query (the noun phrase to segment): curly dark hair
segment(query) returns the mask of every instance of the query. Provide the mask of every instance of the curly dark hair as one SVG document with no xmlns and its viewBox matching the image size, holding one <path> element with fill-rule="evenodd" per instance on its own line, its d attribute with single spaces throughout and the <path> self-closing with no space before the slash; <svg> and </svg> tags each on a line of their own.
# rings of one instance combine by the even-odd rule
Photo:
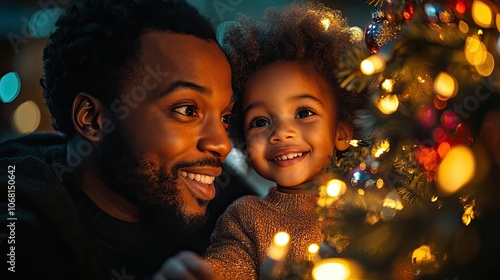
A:
<svg viewBox="0 0 500 280">
<path fill-rule="evenodd" d="M 108 0 L 90 0 L 80 5 L 74 5 L 68 9 L 61 15 L 56 24 L 56 29 L 49 38 L 44 50 L 44 75 L 40 81 L 47 106 L 52 116 L 54 129 L 65 133 L 68 138 L 75 133 L 71 118 L 72 102 L 78 93 L 87 92 L 100 99 L 107 107 L 123 88 L 125 82 L 137 76 L 143 70 L 136 70 L 136 65 L 140 56 L 140 36 L 151 31 L 170 31 L 176 33 L 193 35 L 202 39 L 216 41 L 215 31 L 210 21 L 199 13 L 197 9 L 182 0 L 144 0 L 140 1 Z"/>
<path fill-rule="evenodd" d="M 260 21 L 241 14 L 235 24 L 227 27 L 222 43 L 223 48 L 229 58 L 232 69 L 233 79 L 233 86 L 236 97 L 233 122 L 230 129 L 230 135 L 237 148 L 244 149 L 244 139 L 241 97 L 246 84 L 252 75 L 267 65 L 280 61 L 286 61 L 297 62 L 309 67 L 322 76 L 329 86 L 336 105 L 338 120 L 352 126 L 352 120 L 355 111 L 365 105 L 367 93 L 352 93 L 340 87 L 336 76 L 338 63 L 342 54 L 350 48 L 356 46 L 345 18 L 343 18 L 340 11 L 329 8 L 320 3 L 309 2 L 303 3 L 296 2 L 284 8 L 270 8 L 265 11 L 264 18 Z"/>
</svg>

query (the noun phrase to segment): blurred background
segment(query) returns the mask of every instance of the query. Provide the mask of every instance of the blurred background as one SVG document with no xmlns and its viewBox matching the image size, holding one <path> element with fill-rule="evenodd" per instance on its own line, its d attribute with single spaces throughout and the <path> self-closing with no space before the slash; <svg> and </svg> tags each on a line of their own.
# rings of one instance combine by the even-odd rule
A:
<svg viewBox="0 0 500 280">
<path fill-rule="evenodd" d="M 45 106 L 39 81 L 42 75 L 42 57 L 44 44 L 62 10 L 79 0 L 5 0 L 0 2 L 0 95 L 1 99 L 0 120 L 0 142 L 31 132 L 52 130 L 50 116 Z M 226 22 L 234 20 L 241 13 L 260 18 L 265 9 L 272 6 L 282 6 L 292 2 L 288 0 L 190 0 L 200 11 L 211 19 L 215 26 L 223 26 Z M 358 25 L 363 29 L 370 19 L 370 10 L 374 9 L 363 1 L 341 0 L 323 1 L 327 5 L 334 8 L 341 9 L 351 24 Z"/>
</svg>

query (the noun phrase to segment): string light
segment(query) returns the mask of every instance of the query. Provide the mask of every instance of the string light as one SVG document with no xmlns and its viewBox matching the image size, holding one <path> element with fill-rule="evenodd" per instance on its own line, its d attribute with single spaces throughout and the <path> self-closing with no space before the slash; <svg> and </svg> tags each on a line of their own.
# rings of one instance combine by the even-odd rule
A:
<svg viewBox="0 0 500 280">
<path fill-rule="evenodd" d="M 477 25 L 482 26 L 480 27 L 488 28 L 493 26 L 494 17 L 493 12 L 489 5 L 484 2 L 479 0 L 475 0 L 472 4 L 472 15 L 473 19 Z"/>
<path fill-rule="evenodd" d="M 443 195 L 450 195 L 455 193 L 461 189 L 466 184 L 472 179 L 475 173 L 475 159 L 472 150 L 466 145 L 461 144 L 453 147 L 448 152 L 438 168 L 437 177 L 438 188 Z"/>
<path fill-rule="evenodd" d="M 344 280 L 348 279 L 351 273 L 349 265 L 341 259 L 332 258 L 330 259 L 326 259 L 319 262 L 315 265 L 312 271 L 312 275 L 315 280 Z"/>
</svg>

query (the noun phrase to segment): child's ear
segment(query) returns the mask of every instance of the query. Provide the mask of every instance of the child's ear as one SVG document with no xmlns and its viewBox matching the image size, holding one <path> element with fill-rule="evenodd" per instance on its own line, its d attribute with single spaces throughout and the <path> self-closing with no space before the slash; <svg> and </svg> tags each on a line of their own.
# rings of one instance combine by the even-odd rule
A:
<svg viewBox="0 0 500 280">
<path fill-rule="evenodd" d="M 337 151 L 343 151 L 350 147 L 349 140 L 351 140 L 353 135 L 353 131 L 351 127 L 350 126 L 343 123 L 339 122 L 337 126 L 336 131 L 335 146 Z"/>
</svg>

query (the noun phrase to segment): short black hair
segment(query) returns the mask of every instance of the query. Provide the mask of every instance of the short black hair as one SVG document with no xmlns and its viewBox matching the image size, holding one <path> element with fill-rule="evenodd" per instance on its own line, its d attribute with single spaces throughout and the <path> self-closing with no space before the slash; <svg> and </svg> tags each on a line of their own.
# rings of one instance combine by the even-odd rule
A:
<svg viewBox="0 0 500 280">
<path fill-rule="evenodd" d="M 353 93 L 341 88 L 337 76 L 337 69 L 340 58 L 348 49 L 358 45 L 354 40 L 346 20 L 338 10 L 334 10 L 321 3 L 307 2 L 305 3 L 293 3 L 283 8 L 270 8 L 266 10 L 263 19 L 259 21 L 247 16 L 240 16 L 236 23 L 228 27 L 222 42 L 222 46 L 228 57 L 231 65 L 233 77 L 233 86 L 237 101 L 233 111 L 234 115 L 230 130 L 230 134 L 235 146 L 243 150 L 244 142 L 241 96 L 247 83 L 253 74 L 269 64 L 280 61 L 298 62 L 305 66 L 310 67 L 326 81 L 335 100 L 338 120 L 351 125 L 355 111 L 363 107 L 367 101 L 367 93 Z"/>
<path fill-rule="evenodd" d="M 82 92 L 88 92 L 109 106 L 112 101 L 122 89 L 126 81 L 134 78 L 138 71 L 134 69 L 140 54 L 140 36 L 151 31 L 170 31 L 176 33 L 192 35 L 202 39 L 216 41 L 215 31 L 211 22 L 194 7 L 182 0 L 90 0 L 78 5 L 73 5 L 64 12 L 56 22 L 56 29 L 50 36 L 45 47 L 43 60 L 44 70 L 44 75 L 40 81 L 43 88 L 43 95 L 52 117 L 54 129 L 65 133 L 68 138 L 75 133 L 71 117 L 72 103 L 76 95 Z"/>
</svg>

